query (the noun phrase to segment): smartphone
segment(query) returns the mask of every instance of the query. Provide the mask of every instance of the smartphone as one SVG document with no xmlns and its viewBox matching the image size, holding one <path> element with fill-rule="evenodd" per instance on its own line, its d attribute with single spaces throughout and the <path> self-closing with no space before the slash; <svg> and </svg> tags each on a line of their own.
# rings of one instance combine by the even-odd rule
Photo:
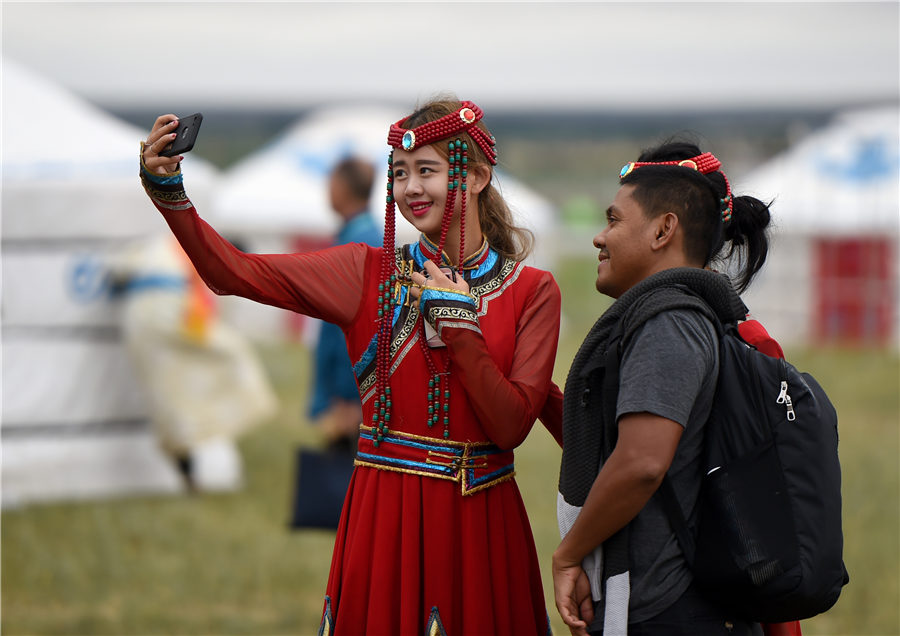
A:
<svg viewBox="0 0 900 636">
<path fill-rule="evenodd" d="M 179 122 L 175 131 L 176 137 L 171 144 L 167 146 L 158 154 L 169 157 L 188 152 L 192 149 L 196 140 L 203 117 L 201 113 L 197 113 L 186 117 L 179 118 Z"/>
</svg>

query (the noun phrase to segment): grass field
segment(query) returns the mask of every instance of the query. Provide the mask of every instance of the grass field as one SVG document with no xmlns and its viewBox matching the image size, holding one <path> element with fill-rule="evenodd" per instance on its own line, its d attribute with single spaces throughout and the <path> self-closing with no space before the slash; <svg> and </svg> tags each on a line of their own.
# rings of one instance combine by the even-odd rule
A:
<svg viewBox="0 0 900 636">
<path fill-rule="evenodd" d="M 307 636 L 316 634 L 334 535 L 323 531 L 290 532 L 286 525 L 290 507 L 294 450 L 299 444 L 316 445 L 319 440 L 303 419 L 309 357 L 300 345 L 263 349 L 264 359 L 283 401 L 279 417 L 240 440 L 247 486 L 235 494 L 133 499 L 39 506 L 2 513 L 2 634 L 7 635 L 227 635 L 254 634 Z M 797 366 L 814 373 L 832 397 L 839 411 L 843 470 L 845 558 L 852 580 L 834 609 L 803 624 L 804 635 L 900 635 L 900 397 L 900 373 L 897 352 L 826 350 L 788 352 Z M 537 427 L 517 452 L 518 481 L 531 518 L 542 568 L 549 572 L 549 557 L 558 541 L 555 516 L 556 479 L 560 452 L 548 434 Z M 562 264 L 556 273 L 564 292 L 564 329 L 555 376 L 560 385 L 580 339 L 603 307 L 603 300 L 592 289 L 592 267 L 580 261 Z M 547 600 L 555 633 L 566 634 L 548 595 Z M 545 592 L 552 590 L 545 574 Z"/>
</svg>

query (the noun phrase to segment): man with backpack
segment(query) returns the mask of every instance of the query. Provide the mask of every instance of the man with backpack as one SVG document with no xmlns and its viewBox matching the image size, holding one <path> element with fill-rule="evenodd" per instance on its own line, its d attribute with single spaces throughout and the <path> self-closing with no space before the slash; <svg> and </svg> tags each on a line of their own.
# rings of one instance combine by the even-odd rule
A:
<svg viewBox="0 0 900 636">
<path fill-rule="evenodd" d="M 701 634 L 762 634 L 762 627 L 748 614 L 713 599 L 695 582 L 692 537 L 686 527 L 694 528 L 701 499 L 701 485 L 707 472 L 705 439 L 720 372 L 720 341 L 724 327 L 746 319 L 747 310 L 739 296 L 766 261 L 769 206 L 751 196 L 734 197 L 719 160 L 690 143 L 670 142 L 647 152 L 621 169 L 619 190 L 607 213 L 607 225 L 593 240 L 599 250 L 596 288 L 616 300 L 588 333 L 569 371 L 563 399 L 563 448 L 557 509 L 562 541 L 552 557 L 556 607 L 573 634 L 636 635 Z M 737 254 L 734 282 L 708 268 L 714 263 Z M 766 561 L 752 576 L 764 583 L 778 577 L 782 563 Z M 680 526 L 671 518 L 684 516 Z"/>
</svg>

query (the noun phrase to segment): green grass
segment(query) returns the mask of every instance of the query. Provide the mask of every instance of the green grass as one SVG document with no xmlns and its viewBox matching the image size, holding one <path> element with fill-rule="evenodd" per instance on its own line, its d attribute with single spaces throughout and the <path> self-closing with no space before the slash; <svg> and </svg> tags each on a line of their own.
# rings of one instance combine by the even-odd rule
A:
<svg viewBox="0 0 900 636">
<path fill-rule="evenodd" d="M 320 441 L 303 418 L 309 359 L 301 345 L 264 348 L 262 354 L 283 402 L 279 417 L 242 438 L 240 447 L 245 463 L 246 487 L 238 493 L 192 497 L 145 497 L 109 501 L 37 506 L 2 513 L 2 633 L 6 635 L 291 634 L 303 636 L 316 634 L 334 538 L 333 533 L 321 531 L 290 532 L 287 528 L 292 486 L 294 449 L 300 444 L 315 445 Z M 803 623 L 804 635 L 900 635 L 900 468 L 900 432 L 898 426 L 900 377 L 897 352 L 828 350 L 792 351 L 788 356 L 801 368 L 813 372 L 831 395 L 839 411 L 844 489 L 845 560 L 852 579 L 836 606 L 829 613 Z M 548 606 L 555 633 L 567 633 L 553 608 L 548 560 L 558 541 L 555 515 L 556 485 L 560 452 L 548 434 L 538 426 L 517 452 L 518 481 L 529 512 L 542 567 Z M 581 260 L 561 264 L 556 273 L 564 294 L 564 328 L 555 375 L 561 386 L 578 343 L 607 303 L 593 290 L 593 261 Z"/>
</svg>

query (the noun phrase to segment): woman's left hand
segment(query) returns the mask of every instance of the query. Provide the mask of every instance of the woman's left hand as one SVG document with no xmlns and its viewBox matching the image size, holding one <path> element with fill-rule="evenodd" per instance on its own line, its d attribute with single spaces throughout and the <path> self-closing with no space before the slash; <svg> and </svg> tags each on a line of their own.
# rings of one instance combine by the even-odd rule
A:
<svg viewBox="0 0 900 636">
<path fill-rule="evenodd" d="M 158 153 L 175 139 L 178 119 L 174 114 L 167 114 L 157 118 L 147 139 L 143 146 L 143 158 L 144 164 L 149 171 L 164 175 L 177 171 L 179 161 L 183 159 L 183 156 L 171 157 L 162 156 Z"/>
<path fill-rule="evenodd" d="M 448 277 L 432 260 L 427 260 L 424 267 L 427 277 L 421 273 L 417 272 L 412 273 L 411 277 L 414 285 L 410 287 L 410 294 L 413 299 L 418 301 L 423 286 L 435 287 L 445 289 L 450 289 L 463 293 L 468 293 L 470 289 L 469 285 L 461 276 L 457 276 L 455 281 Z"/>
</svg>

